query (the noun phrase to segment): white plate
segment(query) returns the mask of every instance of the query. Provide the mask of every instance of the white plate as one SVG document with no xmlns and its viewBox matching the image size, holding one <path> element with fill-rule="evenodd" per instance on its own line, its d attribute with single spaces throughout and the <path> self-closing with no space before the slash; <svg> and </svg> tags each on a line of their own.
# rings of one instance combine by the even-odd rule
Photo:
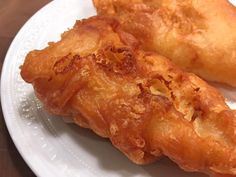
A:
<svg viewBox="0 0 236 177">
<path fill-rule="evenodd" d="M 45 47 L 48 41 L 54 41 L 59 39 L 61 33 L 74 24 L 75 20 L 95 15 L 95 11 L 90 0 L 56 0 L 47 5 L 32 17 L 24 26 L 17 35 L 8 51 L 3 68 L 1 82 L 1 98 L 4 115 L 7 126 L 13 140 L 19 151 L 25 160 L 37 176 L 50 177 L 132 177 L 165 177 L 169 176 L 174 177 L 205 177 L 201 174 L 191 173 L 186 173 L 168 160 L 164 159 L 154 164 L 145 166 L 139 166 L 132 163 L 121 153 L 117 150 L 107 141 L 97 136 L 88 130 L 83 129 L 77 126 L 64 123 L 62 119 L 50 116 L 42 109 L 41 105 L 35 97 L 31 86 L 23 82 L 19 74 L 19 67 L 22 63 L 27 52 L 33 49 Z M 230 90 L 224 88 L 225 93 L 229 94 L 229 98 L 233 99 L 232 95 L 236 90 Z M 235 107 L 232 102 L 231 106 Z"/>
</svg>

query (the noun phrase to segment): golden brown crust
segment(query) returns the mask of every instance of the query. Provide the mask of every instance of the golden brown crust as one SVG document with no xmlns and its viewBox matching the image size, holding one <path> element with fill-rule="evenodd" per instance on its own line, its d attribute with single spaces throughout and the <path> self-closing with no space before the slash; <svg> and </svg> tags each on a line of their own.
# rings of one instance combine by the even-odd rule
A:
<svg viewBox="0 0 236 177">
<path fill-rule="evenodd" d="M 78 21 L 72 29 L 62 35 L 61 41 L 54 43 L 50 43 L 48 47 L 39 51 L 33 51 L 28 54 L 21 71 L 22 78 L 33 85 L 37 95 L 44 104 L 46 109 L 54 114 L 72 117 L 79 126 L 90 128 L 100 136 L 109 138 L 114 145 L 135 163 L 142 164 L 153 162 L 161 156 L 166 155 L 180 166 L 186 170 L 195 171 L 235 174 L 236 159 L 235 148 L 236 140 L 235 136 L 236 118 L 235 112 L 229 109 L 220 93 L 205 82 L 193 74 L 184 72 L 179 69 L 167 59 L 153 52 L 145 52 L 139 49 L 137 41 L 129 34 L 121 30 L 117 21 L 111 18 L 103 17 L 93 17 L 87 20 Z"/>
<path fill-rule="evenodd" d="M 220 82 L 228 84 L 232 86 L 236 86 L 236 12 L 236 8 L 226 0 L 186 0 L 182 1 L 178 0 L 93 0 L 99 14 L 107 14 L 112 15 L 119 19 L 124 30 L 132 34 L 140 40 L 143 49 L 153 50 L 170 59 L 183 69 L 194 73 L 207 80 Z"/>
</svg>

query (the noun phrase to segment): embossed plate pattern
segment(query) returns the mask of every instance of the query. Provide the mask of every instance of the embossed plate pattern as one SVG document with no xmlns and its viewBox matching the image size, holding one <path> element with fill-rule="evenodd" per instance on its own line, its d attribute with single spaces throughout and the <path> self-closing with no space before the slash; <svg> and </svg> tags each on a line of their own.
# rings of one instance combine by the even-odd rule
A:
<svg viewBox="0 0 236 177">
<path fill-rule="evenodd" d="M 55 41 L 60 38 L 60 34 L 68 28 L 72 27 L 76 19 L 84 18 L 95 15 L 95 11 L 90 0 L 56 0 L 47 5 L 32 17 L 22 28 L 15 38 L 6 56 L 3 68 L 1 82 L 1 98 L 4 117 L 11 136 L 20 153 L 37 176 L 50 177 L 141 177 L 155 177 L 158 173 L 158 177 L 174 176 L 177 177 L 204 177 L 204 175 L 191 173 L 186 173 L 179 169 L 177 166 L 166 159 L 154 164 L 145 166 L 138 166 L 129 161 L 126 157 L 116 150 L 108 141 L 96 136 L 94 133 L 71 124 L 67 124 L 60 118 L 47 114 L 43 109 L 40 103 L 34 95 L 32 86 L 23 82 L 19 74 L 19 67 L 23 62 L 24 58 L 29 51 L 33 49 L 40 49 L 46 46 L 48 41 Z M 229 99 L 229 103 L 231 107 L 236 107 L 234 101 L 236 99 L 233 95 L 236 93 L 234 89 L 222 88 L 223 91 Z"/>
</svg>

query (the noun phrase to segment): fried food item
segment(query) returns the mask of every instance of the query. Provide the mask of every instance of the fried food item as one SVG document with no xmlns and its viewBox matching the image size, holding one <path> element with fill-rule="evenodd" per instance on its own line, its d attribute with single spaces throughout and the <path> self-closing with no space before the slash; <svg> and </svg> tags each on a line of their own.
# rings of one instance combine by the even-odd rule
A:
<svg viewBox="0 0 236 177">
<path fill-rule="evenodd" d="M 226 175 L 222 174 L 224 175 L 220 174 L 213 174 L 213 177 L 236 177 L 233 175 Z"/>
<path fill-rule="evenodd" d="M 192 72 L 207 80 L 225 83 L 232 86 L 236 86 L 236 8 L 226 0 L 93 0 L 99 14 L 107 14 L 115 16 L 119 19 L 124 30 L 134 35 L 137 39 L 141 41 L 143 49 L 155 51 L 171 60 L 184 70 Z"/>
<path fill-rule="evenodd" d="M 36 94 L 48 111 L 54 114 L 73 118 L 74 122 L 83 127 L 92 129 L 97 134 L 111 140 L 112 144 L 125 154 L 129 159 L 138 164 L 145 164 L 155 161 L 163 155 L 167 156 L 175 162 L 182 168 L 188 171 L 200 171 L 205 173 L 236 174 L 236 112 L 230 109 L 226 104 L 223 96 L 215 89 L 193 74 L 185 72 L 179 69 L 167 59 L 153 52 L 146 52 L 140 49 L 138 41 L 131 35 L 121 30 L 119 23 L 113 18 L 99 16 L 76 22 L 72 29 L 64 33 L 61 40 L 55 43 L 51 42 L 48 47 L 42 50 L 31 51 L 27 56 L 21 70 L 21 76 L 27 82 L 32 84 Z"/>
</svg>

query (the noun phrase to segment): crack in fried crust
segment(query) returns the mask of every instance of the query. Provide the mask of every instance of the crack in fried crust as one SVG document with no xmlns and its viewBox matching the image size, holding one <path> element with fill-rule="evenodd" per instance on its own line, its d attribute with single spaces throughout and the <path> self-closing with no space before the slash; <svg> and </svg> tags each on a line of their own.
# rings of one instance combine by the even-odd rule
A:
<svg viewBox="0 0 236 177">
<path fill-rule="evenodd" d="M 224 83 L 232 86 L 236 86 L 236 13 L 236 8 L 226 0 L 93 0 L 96 8 L 99 15 L 111 15 L 117 18 L 121 23 L 122 28 L 136 37 L 141 43 L 143 49 L 155 51 L 171 60 L 184 70 L 192 72 L 207 80 Z"/>
<path fill-rule="evenodd" d="M 144 164 L 152 162 L 164 155 L 170 158 L 185 170 L 229 174 L 236 174 L 235 133 L 236 115 L 234 111 L 229 109 L 222 95 L 215 89 L 193 74 L 184 72 L 179 69 L 167 59 L 153 52 L 146 52 L 140 49 L 138 42 L 133 36 L 121 30 L 117 21 L 112 18 L 96 16 L 82 21 L 77 21 L 73 28 L 62 35 L 62 39 L 58 42 L 49 44 L 45 49 L 31 51 L 27 56 L 21 70 L 21 76 L 27 82 L 32 84 L 36 94 L 48 111 L 54 114 L 73 118 L 75 122 L 82 127 L 89 128 L 99 135 L 110 139 L 112 143 L 130 159 L 137 164 Z"/>
</svg>

